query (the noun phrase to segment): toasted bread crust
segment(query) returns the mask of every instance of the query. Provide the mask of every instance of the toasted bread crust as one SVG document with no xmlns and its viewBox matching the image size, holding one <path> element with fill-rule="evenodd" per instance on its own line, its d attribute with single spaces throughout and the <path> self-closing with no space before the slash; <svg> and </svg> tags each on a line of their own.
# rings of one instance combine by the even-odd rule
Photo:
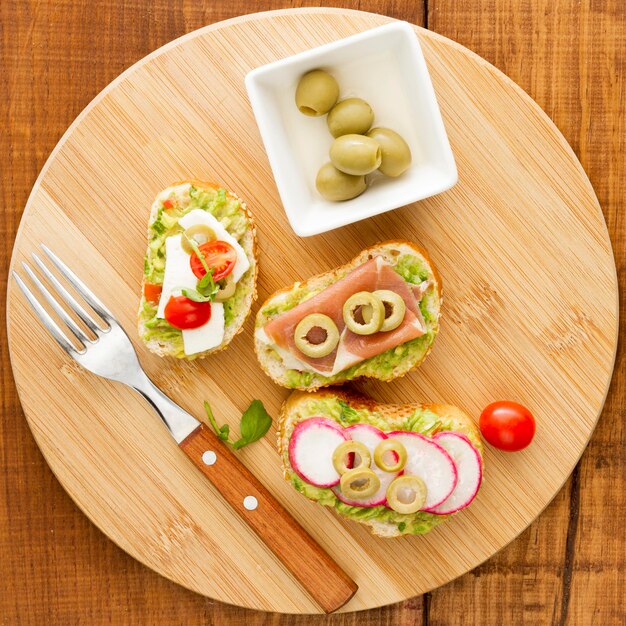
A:
<svg viewBox="0 0 626 626">
<path fill-rule="evenodd" d="M 204 352 L 193 355 L 187 360 L 200 359 L 224 349 L 228 346 L 235 336 L 242 332 L 244 324 L 250 313 L 252 306 L 257 297 L 257 285 L 258 269 L 256 225 L 253 216 L 244 200 L 231 191 L 226 189 L 226 193 L 229 198 L 240 202 L 240 206 L 249 221 L 250 226 L 248 230 L 251 234 L 250 253 L 253 259 L 252 291 L 244 308 L 236 316 L 236 323 L 229 330 L 229 337 L 220 346 Z M 225 188 L 218 183 L 202 181 L 198 179 L 188 179 L 175 182 L 165 188 L 176 187 L 185 184 L 190 184 L 197 187 L 216 190 Z M 147 348 L 152 352 L 160 356 L 171 356 L 170 352 L 161 345 L 153 342 L 144 342 Z M 144 335 L 141 318 L 141 312 L 145 299 L 143 295 L 144 291 L 145 277 L 143 275 L 141 285 L 141 298 L 137 318 L 140 338 Z"/>
<path fill-rule="evenodd" d="M 319 390 L 313 394 L 300 391 L 294 391 L 283 404 L 278 418 L 277 431 L 277 447 L 281 459 L 284 478 L 289 481 L 293 471 L 289 463 L 287 450 L 289 442 L 288 430 L 300 404 L 311 399 L 312 395 L 321 399 L 329 398 L 342 400 L 355 409 L 363 409 L 377 413 L 387 420 L 390 430 L 398 429 L 403 420 L 410 415 L 418 408 L 427 409 L 440 416 L 453 421 L 456 431 L 469 435 L 473 442 L 480 442 L 475 446 L 483 459 L 480 432 L 475 422 L 464 412 L 456 406 L 437 403 L 389 404 L 379 403 L 369 397 L 344 388 L 328 388 Z M 373 534 L 384 537 L 397 537 L 402 535 L 395 524 L 391 524 L 377 520 L 348 519 L 370 526 Z M 334 510 L 337 514 L 341 515 L 340 511 Z"/>
<path fill-rule="evenodd" d="M 262 312 L 269 305 L 287 295 L 297 288 L 310 288 L 320 281 L 342 275 L 359 266 L 373 256 L 393 250 L 409 248 L 416 256 L 422 257 L 428 265 L 434 280 L 440 306 L 443 301 L 443 290 L 440 276 L 428 253 L 422 246 L 410 241 L 397 239 L 378 243 L 363 250 L 355 257 L 343 265 L 313 276 L 302 282 L 295 282 L 290 286 L 280 289 L 267 298 L 259 308 L 256 319 L 255 327 L 264 326 L 271 318 L 264 316 Z M 254 346 L 258 361 L 267 375 L 279 385 L 286 386 L 285 380 L 270 367 L 262 353 L 262 349 L 255 337 Z M 303 391 L 314 391 L 327 386 L 341 384 L 346 381 L 337 378 L 332 382 L 319 375 L 315 375 L 313 384 L 305 387 L 301 386 L 294 388 Z M 402 377 L 412 369 L 420 365 L 430 352 L 432 345 L 419 361 L 406 369 L 395 372 L 390 378 L 374 377 L 387 382 Z M 438 320 L 435 325 L 435 335 L 438 331 Z"/>
</svg>

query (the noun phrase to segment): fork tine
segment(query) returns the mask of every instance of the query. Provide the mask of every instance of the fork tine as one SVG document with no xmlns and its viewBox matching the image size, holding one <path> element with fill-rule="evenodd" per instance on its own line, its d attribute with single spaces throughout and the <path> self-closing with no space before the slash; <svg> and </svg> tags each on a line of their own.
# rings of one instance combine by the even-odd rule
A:
<svg viewBox="0 0 626 626">
<path fill-rule="evenodd" d="M 35 297 L 17 273 L 13 270 L 12 275 L 14 279 L 27 299 L 29 303 L 43 324 L 66 352 L 72 356 L 85 351 L 84 347 L 79 352 L 67 338 L 55 322 Z"/>
<path fill-rule="evenodd" d="M 57 268 L 76 289 L 90 306 L 109 324 L 115 319 L 111 312 L 61 260 L 44 244 L 41 244 L 41 247 Z"/>
<path fill-rule="evenodd" d="M 90 341 L 89 337 L 84 332 L 67 313 L 30 268 L 27 263 L 23 262 L 22 264 L 23 268 L 42 295 L 80 342 L 84 344 Z"/>
<path fill-rule="evenodd" d="M 41 271 L 63 299 L 73 310 L 94 334 L 98 335 L 102 330 L 96 323 L 89 314 L 65 288 L 50 271 L 36 254 L 32 253 L 33 259 Z"/>
</svg>

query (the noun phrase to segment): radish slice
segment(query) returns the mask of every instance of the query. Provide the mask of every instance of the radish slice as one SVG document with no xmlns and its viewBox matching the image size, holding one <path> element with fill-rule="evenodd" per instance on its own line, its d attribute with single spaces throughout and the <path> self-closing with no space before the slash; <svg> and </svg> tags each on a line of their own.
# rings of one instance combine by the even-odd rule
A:
<svg viewBox="0 0 626 626">
<path fill-rule="evenodd" d="M 312 417 L 297 424 L 293 431 L 288 448 L 290 464 L 298 476 L 308 483 L 318 487 L 331 487 L 338 484 L 341 477 L 334 467 L 332 459 L 334 450 L 348 438 L 341 427 L 335 422 L 329 419 L 321 417 Z"/>
<path fill-rule="evenodd" d="M 377 467 L 373 460 L 374 450 L 380 441 L 388 437 L 381 431 L 373 426 L 365 424 L 356 424 L 345 429 L 344 432 L 350 439 L 357 441 L 365 445 L 370 452 L 372 459 L 372 463 L 370 467 L 376 474 L 379 478 L 381 484 L 379 489 L 376 493 L 369 497 L 364 499 L 354 500 L 347 498 L 341 493 L 339 486 L 333 487 L 333 490 L 338 499 L 349 505 L 367 508 L 384 505 L 386 502 L 386 494 L 387 488 L 392 481 L 399 473 L 392 473 L 386 472 Z"/>
<path fill-rule="evenodd" d="M 418 476 L 426 483 L 427 492 L 426 501 L 422 510 L 427 511 L 438 506 L 451 494 L 457 483 L 458 479 L 457 470 L 453 460 L 443 447 L 429 438 L 417 433 L 410 432 L 395 431 L 387 434 L 389 438 L 393 438 L 403 443 L 407 450 L 408 457 L 404 470 L 404 474 Z"/>
<path fill-rule="evenodd" d="M 443 503 L 432 509 L 432 513 L 443 515 L 453 513 L 468 506 L 476 496 L 482 480 L 482 461 L 479 453 L 466 436 L 460 433 L 448 432 L 440 432 L 432 438 L 449 453 L 455 463 L 458 473 L 458 482 L 453 491 Z"/>
</svg>

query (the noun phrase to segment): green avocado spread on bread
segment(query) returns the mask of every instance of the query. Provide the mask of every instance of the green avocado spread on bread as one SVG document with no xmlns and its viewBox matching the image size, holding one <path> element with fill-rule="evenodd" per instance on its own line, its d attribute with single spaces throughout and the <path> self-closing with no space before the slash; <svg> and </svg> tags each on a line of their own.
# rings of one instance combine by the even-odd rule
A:
<svg viewBox="0 0 626 626">
<path fill-rule="evenodd" d="M 420 309 L 428 331 L 423 335 L 376 356 L 365 360 L 327 379 L 329 383 L 339 380 L 344 381 L 366 376 L 371 376 L 382 379 L 388 378 L 394 370 L 403 363 L 408 370 L 411 364 L 421 361 L 432 345 L 438 330 L 438 320 L 433 318 L 429 311 L 435 308 L 437 297 L 436 288 L 432 287 L 426 291 L 420 303 Z M 428 266 L 423 259 L 409 254 L 404 254 L 392 268 L 408 282 L 417 285 L 430 278 Z M 301 302 L 315 295 L 322 290 L 310 290 L 302 286 L 296 288 L 286 297 L 278 303 L 272 304 L 262 310 L 262 314 L 268 317 L 274 317 L 291 309 Z M 291 369 L 286 371 L 286 385 L 290 388 L 305 388 L 310 385 L 315 373 Z M 275 358 L 280 358 L 277 353 Z"/>
<path fill-rule="evenodd" d="M 343 427 L 359 423 L 369 424 L 383 431 L 397 430 L 412 431 L 428 436 L 441 431 L 452 431 L 464 433 L 477 448 L 481 449 L 481 443 L 470 429 L 464 430 L 457 424 L 447 420 L 426 408 L 418 408 L 404 419 L 398 427 L 391 428 L 384 416 L 366 409 L 356 409 L 339 398 L 318 398 L 313 395 L 299 405 L 293 425 L 310 417 L 321 415 L 335 421 Z M 446 515 L 436 515 L 422 511 L 411 514 L 398 513 L 384 506 L 368 507 L 370 508 L 351 506 L 341 502 L 330 488 L 320 488 L 305 482 L 295 472 L 289 471 L 289 478 L 295 489 L 310 499 L 326 506 L 333 507 L 338 513 L 355 520 L 363 520 L 372 519 L 377 521 L 396 525 L 402 534 L 424 534 L 446 519 Z"/>
<path fill-rule="evenodd" d="M 225 189 L 201 188 L 190 184 L 188 195 L 185 187 L 174 187 L 168 197 L 163 197 L 159 203 L 156 216 L 149 226 L 149 244 L 144 260 L 144 282 L 159 285 L 163 284 L 165 265 L 165 242 L 168 237 L 182 233 L 184 229 L 179 224 L 179 219 L 194 209 L 201 209 L 210 213 L 238 240 L 242 238 L 249 226 L 249 222 L 239 200 L 228 195 Z M 149 302 L 143 297 L 139 314 L 144 330 L 142 337 L 144 341 L 156 340 L 171 346 L 172 355 L 181 358 L 185 356 L 183 345 L 182 331 L 172 326 L 164 319 L 156 317 L 158 304 Z M 233 296 L 224 302 L 224 315 L 226 328 L 231 323 L 252 286 L 249 281 L 239 280 Z M 184 188 L 184 193 L 179 190 Z"/>
</svg>

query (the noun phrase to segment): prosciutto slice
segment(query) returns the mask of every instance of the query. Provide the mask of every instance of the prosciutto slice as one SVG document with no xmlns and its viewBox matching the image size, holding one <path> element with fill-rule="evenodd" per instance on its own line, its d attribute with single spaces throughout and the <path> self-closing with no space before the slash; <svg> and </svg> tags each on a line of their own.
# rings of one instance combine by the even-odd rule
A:
<svg viewBox="0 0 626 626">
<path fill-rule="evenodd" d="M 400 276 L 382 258 L 378 257 L 368 261 L 350 272 L 343 278 L 314 296 L 282 314 L 269 322 L 264 329 L 269 339 L 281 348 L 288 351 L 298 360 L 309 365 L 312 370 L 327 375 L 333 375 L 358 363 L 420 336 L 426 332 L 425 324 L 419 308 L 419 302 L 411 286 Z M 346 300 L 355 293 L 362 291 L 372 292 L 380 289 L 391 290 L 402 297 L 406 305 L 406 312 L 403 322 L 395 330 L 367 335 L 359 335 L 350 331 L 344 323 L 342 309 Z M 340 340 L 336 349 L 326 357 L 316 358 L 309 357 L 296 348 L 294 337 L 295 328 L 302 319 L 313 313 L 322 313 L 333 319 L 340 333 Z"/>
</svg>

